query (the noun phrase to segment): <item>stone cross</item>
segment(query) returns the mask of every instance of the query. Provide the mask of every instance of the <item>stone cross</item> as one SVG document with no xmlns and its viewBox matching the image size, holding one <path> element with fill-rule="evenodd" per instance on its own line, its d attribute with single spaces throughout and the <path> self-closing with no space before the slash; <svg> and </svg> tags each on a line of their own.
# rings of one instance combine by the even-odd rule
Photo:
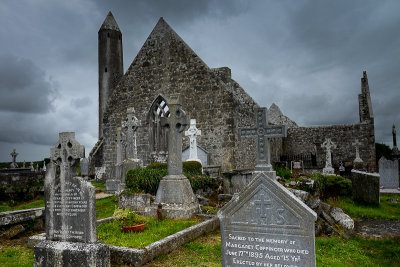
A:
<svg viewBox="0 0 400 267">
<path fill-rule="evenodd" d="M 9 154 L 12 156 L 12 163 L 10 164 L 10 168 L 17 168 L 18 166 L 16 162 L 16 157 L 17 157 L 19 153 L 16 152 L 16 149 L 13 149 L 12 153 Z"/>
<path fill-rule="evenodd" d="M 332 151 L 336 148 L 336 144 L 332 142 L 330 138 L 327 138 L 323 143 L 321 146 L 321 147 L 326 149 L 326 158 L 325 167 L 323 171 L 324 174 L 333 174 L 334 170 L 333 171 L 332 164 L 331 151 Z"/>
<path fill-rule="evenodd" d="M 44 160 L 43 165 L 43 171 L 46 172 L 46 162 Z"/>
<path fill-rule="evenodd" d="M 134 114 L 135 114 L 135 111 L 133 107 L 127 109 L 127 118 L 126 120 L 123 124 L 123 128 L 127 129 L 126 130 L 126 139 L 127 144 L 126 153 L 126 157 L 132 159 L 137 159 L 137 152 L 136 135 L 136 131 L 140 123 L 139 121 Z"/>
<path fill-rule="evenodd" d="M 359 147 L 361 144 L 357 138 L 355 141 L 355 142 L 352 143 L 353 147 L 354 145 L 356 149 L 356 157 L 354 161 L 356 163 L 360 163 L 364 161 L 360 158 L 359 151 Z"/>
<path fill-rule="evenodd" d="M 170 115 L 169 117 L 161 117 L 161 125 L 166 129 L 168 136 L 168 175 L 182 175 L 182 133 L 187 125 L 187 117 L 185 112 L 181 108 L 182 104 L 180 94 L 171 95 L 169 99 L 168 104 Z"/>
<path fill-rule="evenodd" d="M 263 108 L 255 108 L 256 124 L 256 128 L 243 129 L 239 129 L 239 137 L 249 137 L 256 138 L 257 162 L 256 171 L 272 171 L 272 166 L 270 160 L 270 152 L 269 139 L 275 137 L 287 137 L 287 130 L 285 125 L 277 126 L 268 126 L 267 112 L 267 108 L 263 107 Z"/>
<path fill-rule="evenodd" d="M 201 135 L 201 130 L 197 129 L 196 126 L 196 119 L 191 119 L 190 122 L 190 126 L 188 130 L 186 131 L 185 132 L 185 136 L 188 136 L 190 141 L 189 155 L 189 159 L 187 161 L 200 161 L 197 154 L 197 142 L 196 138 Z"/>
<path fill-rule="evenodd" d="M 54 148 L 51 148 L 50 155 L 51 153 L 51 160 L 55 161 L 61 166 L 73 166 L 76 162 L 76 160 L 85 157 L 85 150 L 84 146 L 79 144 L 75 139 L 75 132 L 60 132 L 59 135 L 59 140 Z"/>
</svg>

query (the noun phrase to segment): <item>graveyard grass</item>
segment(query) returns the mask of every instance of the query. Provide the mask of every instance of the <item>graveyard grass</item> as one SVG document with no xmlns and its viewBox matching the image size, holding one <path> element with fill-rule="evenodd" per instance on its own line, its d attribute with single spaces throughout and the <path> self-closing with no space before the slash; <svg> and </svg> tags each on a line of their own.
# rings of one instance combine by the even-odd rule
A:
<svg viewBox="0 0 400 267">
<path fill-rule="evenodd" d="M 330 204 L 342 208 L 347 214 L 353 218 L 374 219 L 385 219 L 400 220 L 400 213 L 399 204 L 389 202 L 390 199 L 396 199 L 400 202 L 400 195 L 390 195 L 392 196 L 380 195 L 380 206 L 358 204 L 354 203 L 350 197 L 340 197 L 335 201 L 331 200 L 327 202 Z"/>
<path fill-rule="evenodd" d="M 17 267 L 15 266 L 22 267 L 29 267 L 33 266 L 34 262 L 34 256 L 33 249 L 29 249 L 25 247 L 21 246 L 5 247 L 0 246 L 0 266 L 11 267 Z"/>
<path fill-rule="evenodd" d="M 113 215 L 114 209 L 116 204 L 115 200 L 115 196 L 111 196 L 106 198 L 96 200 L 96 211 L 97 219 L 99 219 L 109 217 Z M 44 197 L 42 196 L 38 196 L 38 197 L 31 201 L 25 202 L 20 203 L 14 206 L 11 206 L 7 204 L 1 205 L 0 206 L 0 212 L 27 209 L 33 208 L 44 207 Z"/>
<path fill-rule="evenodd" d="M 337 237 L 326 238 L 316 237 L 316 256 L 317 266 L 350 266 L 354 267 L 363 266 L 370 266 L 393 267 L 398 266 L 400 259 L 400 238 L 390 239 L 371 239 L 355 238 L 348 240 Z M 179 247 L 178 249 L 167 255 L 162 255 L 144 266 L 148 267 L 171 266 L 221 266 L 221 246 L 220 231 L 216 231 L 202 236 L 195 240 Z"/>
<path fill-rule="evenodd" d="M 99 225 L 97 229 L 98 236 L 98 240 L 111 245 L 138 248 L 144 247 L 154 242 L 199 223 L 201 220 L 198 219 L 182 220 L 164 219 L 160 221 L 156 218 L 143 217 L 146 222 L 146 228 L 143 232 L 133 233 L 135 232 L 125 233 L 119 223 L 115 221 L 108 223 Z"/>
</svg>

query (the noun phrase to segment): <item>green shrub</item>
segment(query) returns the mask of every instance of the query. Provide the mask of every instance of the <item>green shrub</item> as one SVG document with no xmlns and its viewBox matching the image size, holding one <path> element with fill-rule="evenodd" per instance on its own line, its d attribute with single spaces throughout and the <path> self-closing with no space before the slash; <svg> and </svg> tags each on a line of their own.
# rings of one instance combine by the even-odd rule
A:
<svg viewBox="0 0 400 267">
<path fill-rule="evenodd" d="M 218 180 L 215 178 L 210 177 L 205 175 L 197 174 L 193 174 L 195 175 L 188 174 L 186 176 L 190 182 L 190 183 L 194 193 L 195 192 L 200 189 L 206 190 L 204 189 L 209 188 L 216 190 L 219 187 Z"/>
<path fill-rule="evenodd" d="M 148 169 L 167 170 L 167 163 L 152 163 L 148 165 L 147 164 L 146 169 Z"/>
<path fill-rule="evenodd" d="M 151 169 L 145 168 L 147 169 L 132 169 L 127 172 L 126 179 L 126 185 L 127 189 L 131 190 L 137 193 L 148 193 L 154 195 L 156 194 L 158 186 L 160 181 L 168 172 L 164 169 Z"/>
<path fill-rule="evenodd" d="M 284 166 L 282 166 L 274 165 L 273 168 L 276 172 L 276 175 L 286 180 L 290 180 L 292 178 L 292 174 L 290 170 Z"/>
<path fill-rule="evenodd" d="M 351 196 L 351 192 L 352 186 L 351 180 L 345 178 L 340 176 L 326 176 L 319 174 L 313 174 L 311 178 L 315 178 L 315 187 L 316 191 L 320 194 L 321 198 L 326 199 L 330 197 L 336 198 L 340 196 Z"/>
<path fill-rule="evenodd" d="M 184 174 L 188 173 L 193 174 L 201 174 L 202 172 L 202 166 L 200 162 L 194 161 L 190 161 L 186 162 L 183 162 L 182 164 L 183 172 Z M 167 163 L 150 163 L 152 164 L 147 165 L 146 169 L 152 169 L 163 170 L 167 170 Z"/>
<path fill-rule="evenodd" d="M 186 175 L 186 173 L 195 174 L 202 174 L 202 166 L 200 162 L 194 161 L 186 161 L 188 162 L 183 162 L 183 171 Z"/>
</svg>

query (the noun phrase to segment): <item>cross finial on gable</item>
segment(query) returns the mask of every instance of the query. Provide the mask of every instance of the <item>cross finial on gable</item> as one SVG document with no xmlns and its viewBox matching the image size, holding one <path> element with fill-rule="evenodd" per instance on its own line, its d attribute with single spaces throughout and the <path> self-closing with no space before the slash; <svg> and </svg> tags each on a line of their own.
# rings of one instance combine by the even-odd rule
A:
<svg viewBox="0 0 400 267">
<path fill-rule="evenodd" d="M 287 130 L 285 125 L 277 126 L 268 126 L 267 113 L 268 109 L 264 107 L 262 108 L 256 108 L 255 110 L 256 128 L 239 129 L 239 134 L 240 138 L 245 137 L 249 137 L 256 138 L 257 162 L 256 171 L 272 171 L 272 166 L 270 160 L 270 152 L 269 139 L 275 137 L 287 137 Z"/>
</svg>

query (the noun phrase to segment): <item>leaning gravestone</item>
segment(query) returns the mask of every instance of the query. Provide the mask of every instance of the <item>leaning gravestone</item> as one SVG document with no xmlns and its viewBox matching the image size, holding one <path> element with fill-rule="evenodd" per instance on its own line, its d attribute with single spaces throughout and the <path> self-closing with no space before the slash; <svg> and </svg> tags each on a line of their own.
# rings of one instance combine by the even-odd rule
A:
<svg viewBox="0 0 400 267">
<path fill-rule="evenodd" d="M 381 189 L 398 189 L 399 187 L 399 165 L 398 160 L 387 160 L 383 157 L 381 157 L 378 162 L 379 166 L 380 184 Z"/>
<path fill-rule="evenodd" d="M 220 220 L 221 234 L 221 245 L 223 266 L 265 266 L 272 267 L 297 266 L 316 267 L 314 222 L 317 218 L 317 214 L 284 187 L 276 179 L 276 173 L 271 168 L 269 153 L 269 140 L 268 131 L 266 122 L 263 118 L 266 114 L 266 109 L 256 109 L 258 129 L 253 132 L 258 133 L 257 141 L 257 164 L 253 179 L 239 194 L 235 194 L 231 201 L 222 208 L 217 214 Z M 272 133 L 286 136 L 286 128 L 276 125 Z M 254 136 L 252 130 L 241 129 L 240 134 Z"/>
<path fill-rule="evenodd" d="M 34 249 L 35 255 L 35 266 L 110 266 L 110 255 L 109 246 L 103 243 L 97 241 L 97 228 L 96 213 L 95 190 L 94 186 L 81 177 L 76 177 L 76 164 L 80 157 L 84 157 L 84 147 L 79 144 L 75 139 L 75 134 L 72 132 L 64 132 L 59 134 L 60 139 L 55 148 L 51 148 L 51 161 L 48 165 L 45 180 L 45 200 L 46 240 L 36 245 Z M 57 175 L 56 164 L 52 161 L 56 161 L 60 169 L 59 175 Z"/>
</svg>

